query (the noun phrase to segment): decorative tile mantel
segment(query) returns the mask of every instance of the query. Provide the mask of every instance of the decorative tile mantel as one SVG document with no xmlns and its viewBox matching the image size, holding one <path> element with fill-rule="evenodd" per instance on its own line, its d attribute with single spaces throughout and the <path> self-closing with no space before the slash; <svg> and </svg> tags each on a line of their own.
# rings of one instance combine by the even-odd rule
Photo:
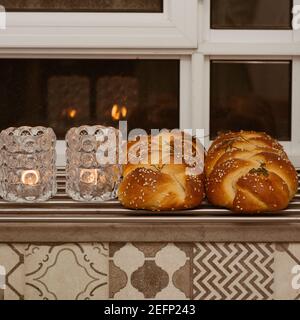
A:
<svg viewBox="0 0 300 320">
<path fill-rule="evenodd" d="M 6 268 L 6 289 L 0 291 L 0 299 L 13 300 L 65 300 L 134 299 L 163 299 L 227 300 L 231 299 L 242 300 L 300 299 L 300 290 L 292 286 L 294 275 L 291 270 L 300 264 L 300 244 L 274 243 L 156 243 L 134 242 L 130 243 L 117 242 L 109 244 L 103 243 L 19 244 L 0 244 L 0 264 Z"/>
<path fill-rule="evenodd" d="M 18 205 L 0 202 L 0 265 L 4 266 L 6 271 L 6 290 L 0 290 L 0 299 L 181 299 L 221 300 L 228 299 L 246 300 L 257 299 L 300 299 L 300 290 L 292 286 L 294 279 L 293 267 L 300 266 L 300 195 L 297 195 L 287 210 L 273 215 L 247 216 L 234 215 L 226 210 L 213 208 L 207 204 L 196 210 L 158 214 L 126 210 L 115 201 L 100 204 L 78 203 L 66 198 L 64 191 L 64 178 L 58 174 L 59 192 L 56 198 L 46 203 L 31 205 Z"/>
</svg>

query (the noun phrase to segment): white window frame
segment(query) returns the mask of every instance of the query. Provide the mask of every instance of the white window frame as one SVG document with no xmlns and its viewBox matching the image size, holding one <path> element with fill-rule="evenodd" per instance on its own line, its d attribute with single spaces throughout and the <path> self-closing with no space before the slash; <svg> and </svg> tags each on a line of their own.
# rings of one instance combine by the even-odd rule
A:
<svg viewBox="0 0 300 320">
<path fill-rule="evenodd" d="M 192 63 L 193 75 L 192 90 L 193 128 L 204 128 L 206 133 L 205 142 L 207 149 L 212 142 L 209 138 L 210 90 L 210 60 L 292 60 L 292 136 L 290 142 L 280 141 L 296 167 L 300 167 L 300 102 L 300 90 L 298 89 L 300 85 L 300 31 L 242 30 L 210 30 L 210 0 L 200 0 L 200 23 L 199 43 L 197 52 L 193 54 Z M 294 0 L 294 4 L 300 4 L 300 0 Z"/>
<path fill-rule="evenodd" d="M 198 0 L 164 0 L 164 4 L 163 13 L 96 13 L 36 12 L 7 12 L 7 29 L 0 32 L 0 47 L 37 48 L 136 48 L 197 48 L 197 12 Z"/>
</svg>

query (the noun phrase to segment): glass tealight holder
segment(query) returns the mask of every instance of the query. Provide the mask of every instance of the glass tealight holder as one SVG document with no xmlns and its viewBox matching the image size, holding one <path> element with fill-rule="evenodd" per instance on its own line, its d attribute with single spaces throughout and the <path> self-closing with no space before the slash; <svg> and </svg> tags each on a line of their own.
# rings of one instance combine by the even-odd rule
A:
<svg viewBox="0 0 300 320">
<path fill-rule="evenodd" d="M 99 126 L 82 126 L 77 128 L 73 128 L 69 130 L 66 136 L 67 149 L 66 154 L 67 165 L 66 166 L 66 190 L 68 195 L 73 199 L 77 201 L 87 201 L 100 202 L 112 200 L 117 197 L 117 192 L 120 182 L 122 174 L 122 166 L 118 164 L 118 145 L 120 137 L 120 131 L 111 127 Z"/>
<path fill-rule="evenodd" d="M 56 137 L 54 132 L 51 128 L 39 127 L 27 127 L 9 128 L 0 132 L 0 150 L 1 154 L 0 161 L 0 195 L 4 200 L 21 203 L 28 202 L 40 202 L 45 201 L 54 196 L 57 192 L 56 177 Z"/>
</svg>

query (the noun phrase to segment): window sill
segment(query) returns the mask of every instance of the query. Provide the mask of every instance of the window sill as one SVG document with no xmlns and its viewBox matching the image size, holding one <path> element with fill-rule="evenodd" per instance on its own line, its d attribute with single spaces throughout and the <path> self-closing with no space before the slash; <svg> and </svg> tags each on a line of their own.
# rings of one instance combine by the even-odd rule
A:
<svg viewBox="0 0 300 320">
<path fill-rule="evenodd" d="M 300 193 L 298 193 L 287 209 L 276 214 L 252 215 L 241 215 L 233 214 L 228 210 L 217 208 L 205 203 L 198 209 L 176 212 L 155 213 L 142 211 L 134 211 L 123 208 L 118 201 L 113 201 L 101 203 L 90 203 L 76 202 L 68 198 L 65 193 L 65 180 L 64 173 L 59 169 L 57 178 L 58 184 L 58 193 L 55 198 L 45 203 L 33 204 L 17 204 L 0 201 L 0 242 L 10 243 L 27 242 L 37 242 L 41 243 L 58 242 L 300 242 Z"/>
</svg>

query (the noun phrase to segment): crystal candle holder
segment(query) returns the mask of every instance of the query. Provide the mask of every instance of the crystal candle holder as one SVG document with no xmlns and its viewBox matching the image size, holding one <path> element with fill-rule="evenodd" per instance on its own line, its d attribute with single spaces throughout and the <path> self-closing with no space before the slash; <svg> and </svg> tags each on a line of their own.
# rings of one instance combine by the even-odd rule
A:
<svg viewBox="0 0 300 320">
<path fill-rule="evenodd" d="M 94 201 L 99 202 L 111 200 L 116 198 L 122 174 L 122 166 L 117 163 L 118 155 L 117 146 L 120 135 L 118 130 L 111 127 L 97 126 L 82 126 L 82 127 L 70 129 L 66 137 L 67 148 L 66 155 L 67 160 L 66 171 L 66 191 L 71 198 L 77 201 Z M 105 163 L 99 158 L 102 147 L 105 152 L 111 155 L 113 159 Z M 110 141 L 111 137 L 116 137 L 116 140 Z"/>
<path fill-rule="evenodd" d="M 39 202 L 47 200 L 56 194 L 57 187 L 56 184 L 56 153 L 55 148 L 56 142 L 56 138 L 55 134 L 51 128 L 37 127 L 26 127 L 14 128 L 13 127 L 2 131 L 0 135 L 0 150 L 1 154 L 0 161 L 0 196 L 5 200 L 13 202 Z"/>
</svg>

